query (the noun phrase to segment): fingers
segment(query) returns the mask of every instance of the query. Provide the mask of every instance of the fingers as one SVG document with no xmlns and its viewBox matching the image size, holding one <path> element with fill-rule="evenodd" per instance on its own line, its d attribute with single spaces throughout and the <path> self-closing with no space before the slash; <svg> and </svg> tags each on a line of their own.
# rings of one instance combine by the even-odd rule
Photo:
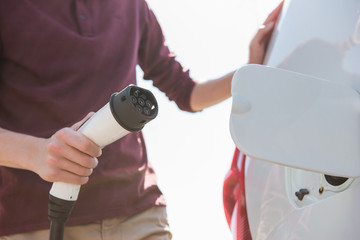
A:
<svg viewBox="0 0 360 240">
<path fill-rule="evenodd" d="M 264 22 L 264 25 L 268 24 L 270 22 L 274 22 L 275 24 L 279 16 L 283 6 L 284 1 L 281 1 L 279 5 L 269 14 L 267 18 Z"/>
<path fill-rule="evenodd" d="M 59 180 L 57 179 L 65 176 L 63 176 L 57 175 L 61 172 L 65 173 L 65 172 L 71 175 L 73 175 L 74 180 L 75 178 L 80 179 L 84 177 L 88 177 L 92 174 L 93 170 L 94 169 L 90 168 L 84 167 L 70 160 L 56 156 L 52 156 L 54 157 L 49 157 L 47 160 L 48 165 L 54 170 L 49 173 L 52 180 Z M 51 174 L 51 173 L 55 173 L 57 172 L 58 174 L 52 175 Z"/>
<path fill-rule="evenodd" d="M 54 143 L 63 143 L 58 147 L 63 147 L 68 146 L 73 148 L 83 153 L 93 157 L 97 157 L 101 156 L 102 152 L 100 147 L 99 147 L 93 142 L 84 135 L 70 128 L 63 128 L 57 132 L 53 135 Z M 63 148 L 62 150 L 63 154 L 66 154 Z M 68 147 L 67 150 L 71 150 Z M 71 151 L 72 154 L 75 151 Z M 76 157 L 78 156 L 73 156 Z"/>
<path fill-rule="evenodd" d="M 263 64 L 264 59 L 267 46 L 271 37 L 272 31 L 274 24 L 269 24 L 258 30 L 257 34 L 254 37 L 250 44 L 249 49 L 249 64 Z"/>
<path fill-rule="evenodd" d="M 254 37 L 250 43 L 250 47 L 249 62 L 251 64 L 262 64 L 264 60 L 266 50 L 268 45 L 271 38 L 271 36 L 280 13 L 283 5 L 283 0 L 269 15 L 265 21 L 263 25 L 260 26 L 257 32 Z"/>
<path fill-rule="evenodd" d="M 73 184 L 80 185 L 86 184 L 89 180 L 89 177 L 77 176 L 73 174 L 69 173 L 65 171 L 64 171 L 56 175 L 59 176 L 63 176 L 62 179 L 66 179 L 61 181 L 62 182 Z M 53 181 L 56 182 L 60 182 L 58 181 Z"/>
<path fill-rule="evenodd" d="M 263 44 L 263 43 L 267 44 L 268 40 L 269 40 L 273 29 L 277 21 L 283 6 L 284 1 L 282 1 L 269 15 L 262 25 L 259 27 L 258 31 L 254 37 L 253 42 L 255 42 L 257 44 Z"/>
<path fill-rule="evenodd" d="M 83 184 L 87 182 L 95 167 L 97 166 L 98 162 L 97 158 L 102 154 L 100 147 L 98 146 L 88 138 L 86 136 L 75 130 L 84 122 L 94 114 L 90 113 L 81 121 L 75 124 L 70 128 L 64 128 L 59 130 L 50 138 L 46 140 L 45 148 L 44 161 L 44 166 L 40 166 L 41 170 L 37 171 L 44 180 L 52 182 L 63 182 L 75 184 Z"/>
<path fill-rule="evenodd" d="M 89 176 L 80 176 L 73 173 L 62 170 L 57 168 L 54 168 L 49 171 L 48 170 L 44 176 L 40 176 L 45 180 L 51 182 L 61 182 L 79 185 L 82 185 L 88 182 L 89 180 Z"/>
<path fill-rule="evenodd" d="M 264 42 L 263 41 L 266 35 L 270 35 L 271 34 L 273 29 L 274 29 L 275 24 L 272 20 L 270 23 L 269 21 L 266 25 L 262 25 L 260 26 L 256 35 L 255 38 L 258 38 L 260 42 Z"/>
<path fill-rule="evenodd" d="M 251 42 L 250 45 L 250 49 L 253 51 L 264 51 L 264 44 L 265 46 L 268 42 L 271 36 L 272 30 L 273 30 L 275 25 L 274 22 L 270 22 L 265 25 L 261 25 L 258 30 Z"/>
<path fill-rule="evenodd" d="M 47 146 L 47 150 L 50 155 L 58 159 L 67 159 L 85 168 L 94 168 L 97 166 L 98 162 L 96 158 L 99 156 L 98 151 L 98 147 L 95 145 L 91 146 L 93 143 L 90 141 L 85 141 L 90 147 L 78 147 L 81 149 L 86 149 L 84 150 L 80 150 L 72 146 L 67 142 L 66 137 L 64 131 L 60 131 L 55 134 L 53 139 Z M 65 167 L 64 170 L 68 170 Z"/>
<path fill-rule="evenodd" d="M 269 22 L 266 24 L 261 25 L 259 28 L 259 30 L 264 30 L 266 32 L 270 30 L 270 29 L 274 27 L 274 22 L 272 21 L 270 22 Z"/>
<path fill-rule="evenodd" d="M 96 113 L 93 112 L 88 113 L 81 121 L 80 121 L 76 123 L 72 126 L 71 125 L 71 129 L 75 130 L 76 132 L 79 129 L 82 124 L 83 124 L 91 117 Z"/>
</svg>

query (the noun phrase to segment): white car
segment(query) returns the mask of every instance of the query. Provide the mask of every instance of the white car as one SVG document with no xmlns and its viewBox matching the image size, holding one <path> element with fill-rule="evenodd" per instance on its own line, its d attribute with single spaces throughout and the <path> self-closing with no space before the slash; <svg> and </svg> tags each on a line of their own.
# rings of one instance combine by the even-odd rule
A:
<svg viewBox="0 0 360 240">
<path fill-rule="evenodd" d="M 235 239 L 274 240 L 296 239 L 317 240 L 360 239 L 360 49 L 360 0 L 286 0 L 270 43 L 264 65 L 248 65 L 238 70 L 233 78 L 232 89 L 233 100 L 230 121 L 230 131 L 237 148 L 235 152 L 232 166 L 224 182 L 224 204 L 225 214 Z"/>
</svg>

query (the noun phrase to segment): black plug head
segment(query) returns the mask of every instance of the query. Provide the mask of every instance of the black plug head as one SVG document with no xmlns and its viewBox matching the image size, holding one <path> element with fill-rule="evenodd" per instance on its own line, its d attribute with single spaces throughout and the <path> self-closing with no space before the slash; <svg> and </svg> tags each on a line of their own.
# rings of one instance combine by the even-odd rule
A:
<svg viewBox="0 0 360 240">
<path fill-rule="evenodd" d="M 156 100 L 154 96 L 150 91 L 140 87 L 133 85 L 129 85 L 129 86 L 121 91 L 122 92 L 112 94 L 110 101 L 110 107 L 113 115 L 117 122 L 124 128 L 129 131 L 133 132 L 141 130 L 145 124 L 152 120 L 157 116 L 158 110 L 158 105 Z"/>
</svg>

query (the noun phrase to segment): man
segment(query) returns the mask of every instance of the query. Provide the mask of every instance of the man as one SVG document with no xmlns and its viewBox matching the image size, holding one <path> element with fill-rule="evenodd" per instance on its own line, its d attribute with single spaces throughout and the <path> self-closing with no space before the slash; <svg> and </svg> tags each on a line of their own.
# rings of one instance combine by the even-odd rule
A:
<svg viewBox="0 0 360 240">
<path fill-rule="evenodd" d="M 153 169 L 148 165 L 144 140 L 141 132 L 130 134 L 101 150 L 98 146 L 76 130 L 92 113 L 108 102 L 111 94 L 124 88 L 130 84 L 136 84 L 136 65 L 140 66 L 144 72 L 144 78 L 150 80 L 183 110 L 191 112 L 199 111 L 230 97 L 230 85 L 233 72 L 218 79 L 199 84 L 189 76 L 166 46 L 162 32 L 155 16 L 144 0 L 120 0 L 116 1 L 76 0 L 49 1 L 29 0 L 3 0 L 0 4 L 1 57 L 0 100 L 0 235 L 10 239 L 47 239 L 49 235 L 47 213 L 48 195 L 52 182 L 64 182 L 83 185 L 65 231 L 65 239 L 147 239 L 172 239 L 167 223 L 164 198 L 157 186 Z M 249 63 L 262 63 L 266 47 L 280 10 L 281 4 L 268 18 L 251 43 Z"/>
</svg>

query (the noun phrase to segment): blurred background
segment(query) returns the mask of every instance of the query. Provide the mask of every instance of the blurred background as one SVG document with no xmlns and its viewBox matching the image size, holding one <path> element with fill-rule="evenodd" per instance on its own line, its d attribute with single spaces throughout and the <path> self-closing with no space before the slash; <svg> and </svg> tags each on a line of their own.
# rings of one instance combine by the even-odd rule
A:
<svg viewBox="0 0 360 240">
<path fill-rule="evenodd" d="M 180 111 L 176 105 L 168 100 L 164 94 L 152 86 L 152 82 L 142 80 L 142 73 L 139 67 L 138 72 L 138 85 L 148 89 L 153 92 L 158 101 L 159 107 L 158 117 L 144 128 L 144 132 L 149 159 L 157 174 L 158 182 L 168 204 L 168 217 L 174 240 L 217 239 L 225 240 L 232 239 L 223 211 L 222 196 L 222 186 L 224 178 L 230 166 L 235 146 L 230 136 L 229 125 L 229 120 L 231 108 L 231 98 L 199 113 L 189 113 Z M 192 77 L 201 82 L 210 79 L 215 79 L 241 67 L 247 63 L 248 57 L 248 47 L 252 38 L 269 13 L 279 4 L 280 0 L 147 0 L 150 6 L 160 22 L 167 42 L 171 51 L 177 55 L 177 60 L 185 67 L 189 69 Z"/>
</svg>

